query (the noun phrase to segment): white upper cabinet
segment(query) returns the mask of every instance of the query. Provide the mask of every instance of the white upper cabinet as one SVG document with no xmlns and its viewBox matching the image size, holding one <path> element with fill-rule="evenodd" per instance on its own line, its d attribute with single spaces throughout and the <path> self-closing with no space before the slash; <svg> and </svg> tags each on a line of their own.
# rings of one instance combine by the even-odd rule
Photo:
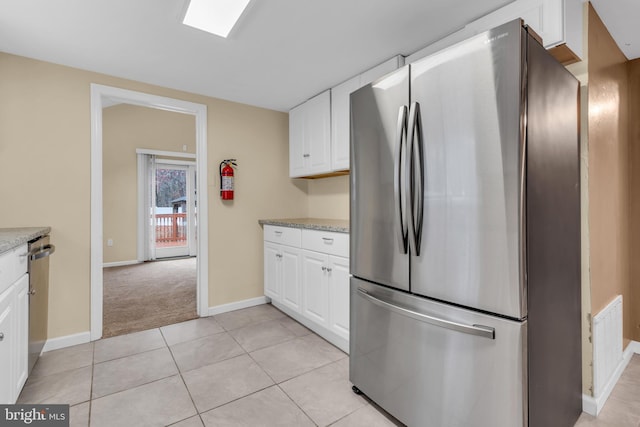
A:
<svg viewBox="0 0 640 427">
<path fill-rule="evenodd" d="M 331 89 L 332 96 L 331 109 L 331 165 L 333 171 L 348 170 L 350 165 L 350 94 L 354 91 L 372 82 L 404 65 L 404 58 L 398 55 L 361 74 L 350 79 Z"/>
<path fill-rule="evenodd" d="M 563 46 L 569 49 L 576 58 L 583 58 L 582 42 L 583 36 L 583 14 L 582 10 L 583 2 L 579 0 L 517 0 L 491 13 L 468 24 L 462 29 L 422 49 L 406 58 L 406 63 L 411 63 L 472 36 L 515 19 L 521 18 L 529 26 L 542 38 L 544 46 L 548 49 Z"/>
<path fill-rule="evenodd" d="M 334 173 L 348 170 L 350 166 L 349 147 L 350 129 L 350 94 L 361 87 L 395 70 L 404 64 L 404 58 L 398 55 L 371 69 L 362 73 L 290 110 L 289 115 L 290 177 L 307 177 Z"/>
<path fill-rule="evenodd" d="M 331 117 L 332 122 L 331 135 L 331 161 L 332 167 L 336 170 L 345 170 L 350 168 L 350 145 L 350 94 L 354 91 L 360 88 L 360 76 L 356 76 L 331 89 L 332 94 Z"/>
<path fill-rule="evenodd" d="M 289 115 L 290 177 L 302 177 L 322 174 L 331 172 L 331 159 L 330 155 L 331 145 L 331 95 L 329 89 L 291 110 Z"/>
</svg>

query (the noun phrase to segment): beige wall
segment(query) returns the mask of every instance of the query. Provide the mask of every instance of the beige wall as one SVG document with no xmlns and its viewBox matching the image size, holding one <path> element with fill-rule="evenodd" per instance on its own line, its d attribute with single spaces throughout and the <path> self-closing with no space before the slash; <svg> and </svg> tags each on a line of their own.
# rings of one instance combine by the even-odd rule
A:
<svg viewBox="0 0 640 427">
<path fill-rule="evenodd" d="M 314 218 L 344 219 L 349 220 L 349 175 L 343 176 L 317 179 L 308 181 L 308 216 Z"/>
<path fill-rule="evenodd" d="M 178 152 L 183 152 L 183 145 L 187 146 L 186 152 L 195 154 L 195 116 L 126 104 L 120 104 L 103 109 L 103 231 L 104 239 L 103 246 L 104 262 L 108 263 L 137 260 L 137 161 L 136 148 L 142 148 Z M 113 246 L 107 246 L 107 239 L 113 239 Z"/>
<path fill-rule="evenodd" d="M 591 293 L 591 308 L 594 315 L 601 311 L 616 295 L 623 295 L 624 327 L 624 336 L 627 340 L 631 335 L 630 317 L 632 310 L 629 291 L 628 216 L 628 84 L 626 59 L 591 6 L 589 6 L 588 38 L 589 54 L 588 68 L 589 84 L 589 190 Z"/>
<path fill-rule="evenodd" d="M 288 119 L 287 114 L 149 85 L 16 56 L 0 52 L 0 178 L 4 184 L 0 188 L 3 207 L 0 211 L 1 227 L 34 226 L 47 225 L 52 227 L 52 234 L 57 250 L 51 261 L 49 332 L 50 338 L 88 331 L 90 327 L 90 83 L 97 83 L 205 104 L 208 109 L 208 119 L 209 229 L 209 307 L 262 295 L 262 230 L 256 221 L 260 218 L 308 216 L 307 183 L 288 179 Z M 221 159 L 235 157 L 239 164 L 236 182 L 236 201 L 224 204 L 218 197 L 217 165 Z"/>
</svg>

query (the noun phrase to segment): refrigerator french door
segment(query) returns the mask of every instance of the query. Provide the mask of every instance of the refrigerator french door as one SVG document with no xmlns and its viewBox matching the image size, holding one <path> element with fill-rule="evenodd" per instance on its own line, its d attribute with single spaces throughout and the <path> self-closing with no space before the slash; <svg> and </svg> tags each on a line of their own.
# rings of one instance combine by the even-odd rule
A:
<svg viewBox="0 0 640 427">
<path fill-rule="evenodd" d="M 351 94 L 351 298 L 350 375 L 353 384 L 405 424 L 420 426 L 477 426 L 566 425 L 579 414 L 580 376 L 579 218 L 577 106 L 578 86 L 576 80 L 554 60 L 517 20 L 482 34 L 401 69 Z M 567 382 L 553 389 L 553 374 Z M 564 355 L 552 347 L 568 345 Z M 547 328 L 561 328 L 557 334 Z"/>
</svg>

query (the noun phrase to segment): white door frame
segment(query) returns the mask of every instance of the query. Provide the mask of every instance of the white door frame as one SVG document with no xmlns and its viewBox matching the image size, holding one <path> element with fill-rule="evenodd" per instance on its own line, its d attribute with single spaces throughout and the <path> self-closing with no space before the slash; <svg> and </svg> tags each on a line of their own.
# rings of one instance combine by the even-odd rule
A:
<svg viewBox="0 0 640 427">
<path fill-rule="evenodd" d="M 195 116 L 196 140 L 197 187 L 202 190 L 197 193 L 198 215 L 199 219 L 197 233 L 197 314 L 205 317 L 208 313 L 208 213 L 207 180 L 207 105 L 200 104 L 97 84 L 91 84 L 91 313 L 91 340 L 96 340 L 102 337 L 103 321 L 103 201 L 102 172 L 103 118 L 102 113 L 105 100 L 114 100 L 119 102 L 191 115 Z"/>
</svg>

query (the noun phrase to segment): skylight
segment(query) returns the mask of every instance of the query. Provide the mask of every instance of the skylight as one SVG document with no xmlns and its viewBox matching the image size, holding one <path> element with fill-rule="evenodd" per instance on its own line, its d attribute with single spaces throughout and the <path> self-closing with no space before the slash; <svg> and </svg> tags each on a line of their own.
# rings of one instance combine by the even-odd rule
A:
<svg viewBox="0 0 640 427">
<path fill-rule="evenodd" d="M 183 24 L 226 38 L 240 17 L 250 1 L 251 0 L 191 0 L 183 20 Z"/>
</svg>

